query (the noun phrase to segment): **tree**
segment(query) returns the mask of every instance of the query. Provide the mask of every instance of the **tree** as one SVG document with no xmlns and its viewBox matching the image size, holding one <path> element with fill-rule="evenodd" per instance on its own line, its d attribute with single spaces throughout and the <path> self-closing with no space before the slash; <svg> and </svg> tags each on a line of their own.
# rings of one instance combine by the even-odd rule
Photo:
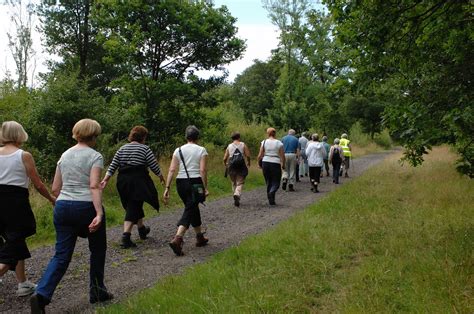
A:
<svg viewBox="0 0 474 314">
<path fill-rule="evenodd" d="M 472 135 L 474 131 L 473 88 L 473 50 L 472 4 L 467 0 L 455 0 L 381 1 L 368 1 L 326 0 L 327 5 L 337 24 L 335 34 L 345 45 L 360 79 L 359 82 L 365 81 L 391 93 L 391 104 L 385 108 L 384 118 L 386 125 L 405 147 L 405 159 L 415 166 L 423 162 L 423 156 L 432 145 L 447 143 L 455 145 L 460 155 L 458 170 L 474 178 L 474 141 Z"/>
<path fill-rule="evenodd" d="M 173 0 L 169 1 L 148 1 L 144 0 L 130 1 L 102 0 L 97 3 L 96 19 L 101 30 L 98 36 L 99 41 L 105 48 L 107 52 L 105 60 L 119 68 L 124 75 L 113 82 L 112 87 L 118 90 L 117 97 L 128 95 L 121 103 L 130 102 L 139 103 L 144 106 L 144 118 L 147 126 L 152 133 L 160 131 L 162 138 L 169 136 L 184 124 L 189 119 L 185 118 L 187 110 L 197 105 L 205 84 L 194 75 L 195 70 L 219 70 L 221 66 L 240 57 L 245 47 L 243 41 L 236 37 L 237 30 L 234 24 L 236 20 L 229 13 L 226 7 L 214 8 L 211 3 Z"/>
<path fill-rule="evenodd" d="M 277 59 L 272 59 L 266 62 L 255 60 L 253 65 L 250 66 L 237 76 L 233 85 L 233 93 L 235 96 L 235 100 L 244 111 L 246 120 L 249 122 L 254 120 L 258 122 L 261 122 L 266 120 L 268 113 L 267 111 L 274 106 L 274 93 L 277 87 L 277 82 L 280 75 L 281 64 Z"/>
<path fill-rule="evenodd" d="M 13 1 L 15 0 L 7 0 L 6 4 L 12 8 L 11 20 L 15 27 L 15 33 L 7 32 L 8 42 L 9 47 L 16 65 L 17 79 L 17 89 L 23 88 L 27 86 L 29 66 L 29 63 L 35 52 L 32 47 L 33 43 L 32 36 L 31 37 L 33 22 L 33 5 L 29 1 L 25 6 L 21 0 Z"/>
</svg>

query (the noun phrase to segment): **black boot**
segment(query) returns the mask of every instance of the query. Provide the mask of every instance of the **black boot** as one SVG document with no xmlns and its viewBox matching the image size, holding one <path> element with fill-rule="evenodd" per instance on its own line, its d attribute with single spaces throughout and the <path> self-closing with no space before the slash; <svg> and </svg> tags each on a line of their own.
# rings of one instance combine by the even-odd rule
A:
<svg viewBox="0 0 474 314">
<path fill-rule="evenodd" d="M 140 239 L 144 240 L 147 239 L 147 236 L 150 232 L 150 227 L 146 226 L 143 226 L 139 228 L 138 227 L 138 231 Z"/>
<path fill-rule="evenodd" d="M 125 249 L 129 248 L 136 247 L 136 245 L 131 239 L 131 233 L 127 232 L 124 232 L 122 236 L 122 242 L 120 246 L 121 246 L 121 248 Z"/>
<path fill-rule="evenodd" d="M 50 302 L 47 300 L 42 296 L 36 293 L 34 293 L 30 298 L 30 305 L 31 313 L 34 314 L 38 314 L 45 313 L 45 306 Z"/>
<path fill-rule="evenodd" d="M 269 206 L 270 205 L 276 205 L 275 198 L 275 192 L 270 192 L 272 193 L 268 193 Z"/>
</svg>

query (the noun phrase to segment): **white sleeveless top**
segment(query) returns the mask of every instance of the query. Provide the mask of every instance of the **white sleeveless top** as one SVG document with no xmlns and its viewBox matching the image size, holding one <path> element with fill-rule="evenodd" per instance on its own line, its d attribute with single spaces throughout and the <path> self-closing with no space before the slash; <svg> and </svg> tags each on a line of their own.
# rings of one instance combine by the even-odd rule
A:
<svg viewBox="0 0 474 314">
<path fill-rule="evenodd" d="M 8 155 L 0 155 L 0 184 L 5 185 L 10 185 L 28 188 L 29 184 L 29 179 L 26 172 L 26 169 L 23 163 L 22 157 L 23 149 L 18 149 L 18 150 Z"/>
<path fill-rule="evenodd" d="M 232 156 L 237 148 L 238 149 L 239 149 L 241 153 L 245 160 L 245 153 L 244 151 L 245 147 L 245 143 L 243 142 L 241 142 L 237 145 L 233 144 L 235 143 L 230 143 L 227 148 L 229 153 L 229 157 L 233 157 Z"/>
</svg>

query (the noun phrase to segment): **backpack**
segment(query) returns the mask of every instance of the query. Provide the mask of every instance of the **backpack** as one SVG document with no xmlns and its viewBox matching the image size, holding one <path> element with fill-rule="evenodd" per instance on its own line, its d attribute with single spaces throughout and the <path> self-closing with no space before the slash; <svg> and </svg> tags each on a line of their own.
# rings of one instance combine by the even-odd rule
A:
<svg viewBox="0 0 474 314">
<path fill-rule="evenodd" d="M 333 150 L 332 158 L 332 162 L 334 163 L 338 163 L 342 161 L 342 159 L 340 155 L 340 151 L 338 147 L 337 149 L 336 146 Z"/>
<path fill-rule="evenodd" d="M 236 147 L 234 152 L 229 161 L 228 165 L 230 169 L 239 169 L 244 167 L 245 166 L 245 162 L 244 157 L 240 150 Z"/>
</svg>

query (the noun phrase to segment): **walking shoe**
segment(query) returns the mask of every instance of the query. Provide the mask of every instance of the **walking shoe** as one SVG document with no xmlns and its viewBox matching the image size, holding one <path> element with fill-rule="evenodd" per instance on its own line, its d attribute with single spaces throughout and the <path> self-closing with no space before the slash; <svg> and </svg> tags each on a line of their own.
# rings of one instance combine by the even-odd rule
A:
<svg viewBox="0 0 474 314">
<path fill-rule="evenodd" d="M 240 205 L 240 196 L 236 195 L 233 196 L 234 202 L 234 206 L 239 207 Z"/>
<path fill-rule="evenodd" d="M 196 236 L 196 247 L 201 247 L 207 245 L 209 239 L 204 237 L 204 233 L 197 233 Z"/>
<path fill-rule="evenodd" d="M 326 175 L 328 178 L 330 175 L 328 171 Z"/>
<path fill-rule="evenodd" d="M 111 300 L 114 298 L 114 295 L 111 293 L 105 290 L 102 289 L 95 293 L 90 293 L 90 297 L 89 302 L 92 304 L 94 304 L 98 302 L 103 302 Z"/>
<path fill-rule="evenodd" d="M 176 235 L 170 243 L 169 241 L 169 245 L 173 251 L 177 256 L 181 256 L 185 254 L 182 252 L 183 242 L 183 237 L 181 236 Z"/>
<path fill-rule="evenodd" d="M 30 297 L 30 305 L 31 313 L 34 314 L 40 314 L 45 313 L 45 307 L 47 304 L 48 303 L 46 299 L 40 295 L 35 293 Z"/>
<path fill-rule="evenodd" d="M 283 190 L 286 190 L 287 184 L 287 180 L 283 180 L 282 187 Z"/>
<path fill-rule="evenodd" d="M 21 296 L 20 297 L 31 295 L 35 290 L 37 286 L 37 285 L 27 280 L 27 281 L 20 283 L 18 283 L 18 288 L 16 292 L 17 296 Z"/>
<path fill-rule="evenodd" d="M 346 173 L 348 172 L 345 173 L 345 178 L 348 178 L 350 176 Z"/>
<path fill-rule="evenodd" d="M 293 184 L 289 184 L 289 186 L 288 187 L 290 192 L 294 192 L 295 190 L 293 186 Z"/>
<path fill-rule="evenodd" d="M 147 236 L 150 232 L 150 227 L 146 226 L 143 226 L 139 228 L 138 227 L 138 231 L 140 239 L 144 240 L 147 239 Z"/>
<path fill-rule="evenodd" d="M 122 241 L 120 245 L 120 247 L 124 249 L 136 247 L 137 246 L 131 239 L 131 233 L 125 232 L 124 232 L 122 236 Z"/>
</svg>

